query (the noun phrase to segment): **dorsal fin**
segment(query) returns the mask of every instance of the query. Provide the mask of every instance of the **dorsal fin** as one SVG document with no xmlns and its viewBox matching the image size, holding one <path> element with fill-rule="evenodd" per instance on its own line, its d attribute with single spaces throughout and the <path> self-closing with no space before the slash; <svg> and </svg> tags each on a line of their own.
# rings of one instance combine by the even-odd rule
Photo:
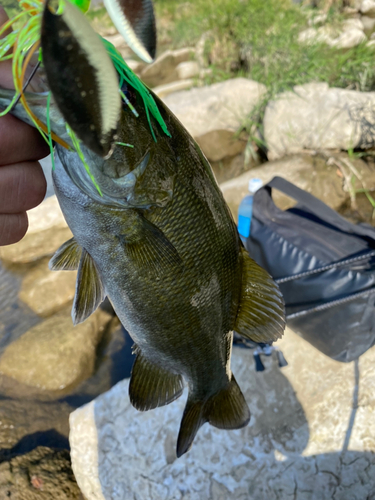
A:
<svg viewBox="0 0 375 500">
<path fill-rule="evenodd" d="M 243 248 L 241 249 L 243 260 L 242 285 L 241 298 L 234 329 L 239 334 L 255 342 L 271 342 L 281 338 L 285 327 L 284 304 L 282 295 L 278 287 L 269 274 L 254 261 L 250 258 L 246 250 Z"/>
<path fill-rule="evenodd" d="M 63 270 L 77 270 L 78 268 L 82 252 L 82 248 L 76 241 L 74 237 L 62 244 L 60 247 L 55 253 L 53 257 L 49 260 L 49 269 L 54 271 Z"/>
<path fill-rule="evenodd" d="M 74 325 L 81 323 L 93 313 L 104 299 L 104 288 L 95 264 L 93 260 L 86 250 L 82 248 L 82 253 L 79 265 L 76 285 L 76 289 L 72 311 L 72 317 Z"/>
<path fill-rule="evenodd" d="M 132 405 L 140 411 L 144 411 L 168 404 L 178 398 L 183 393 L 183 381 L 181 375 L 174 374 L 147 360 L 144 356 L 138 346 L 135 350 L 137 356 L 133 366 L 129 388 L 129 394 Z"/>
</svg>

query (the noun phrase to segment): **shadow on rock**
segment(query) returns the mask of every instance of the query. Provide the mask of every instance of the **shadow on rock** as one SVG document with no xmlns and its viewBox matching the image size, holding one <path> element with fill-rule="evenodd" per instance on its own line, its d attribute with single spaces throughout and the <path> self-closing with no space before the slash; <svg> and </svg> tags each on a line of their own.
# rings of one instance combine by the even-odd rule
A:
<svg viewBox="0 0 375 500">
<path fill-rule="evenodd" d="M 19 456 L 25 455 L 40 446 L 63 450 L 70 450 L 69 441 L 67 437 L 61 434 L 54 429 L 52 429 L 45 431 L 41 431 L 29 434 L 20 439 L 18 443 L 11 448 L 4 448 L 0 449 L 0 462 Z"/>
<path fill-rule="evenodd" d="M 252 417 L 248 427 L 233 431 L 220 430 L 206 424 L 199 431 L 191 450 L 180 459 L 176 459 L 175 447 L 181 418 L 186 401 L 187 390 L 181 398 L 169 405 L 146 412 L 139 412 L 130 405 L 128 394 L 128 381 L 122 381 L 105 394 L 73 413 L 70 420 L 71 432 L 70 436 L 71 450 L 75 475 L 84 495 L 100 487 L 96 494 L 110 500 L 115 490 L 119 498 L 162 499 L 179 499 L 260 498 L 264 500 L 267 496 L 249 497 L 249 491 L 257 484 L 264 489 L 266 483 L 263 476 L 277 477 L 280 465 L 285 470 L 285 464 L 299 459 L 309 440 L 309 429 L 303 409 L 290 383 L 280 370 L 275 359 L 265 360 L 266 372 L 256 373 L 251 350 L 234 348 L 232 360 L 232 369 L 249 405 Z M 97 475 L 94 481 L 91 474 L 93 469 Z"/>
</svg>

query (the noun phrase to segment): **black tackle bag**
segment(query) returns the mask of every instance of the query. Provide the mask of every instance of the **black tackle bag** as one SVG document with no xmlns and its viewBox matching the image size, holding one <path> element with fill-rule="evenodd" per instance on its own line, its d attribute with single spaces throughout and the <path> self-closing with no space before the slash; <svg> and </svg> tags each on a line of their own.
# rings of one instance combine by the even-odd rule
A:
<svg viewBox="0 0 375 500">
<path fill-rule="evenodd" d="M 245 246 L 253 259 L 270 273 L 279 285 L 285 301 L 288 326 L 323 353 L 338 361 L 348 362 L 357 358 L 375 343 L 375 229 L 367 225 L 357 225 L 350 223 L 318 199 L 282 178 L 276 177 L 254 194 L 250 237 L 245 242 Z M 276 189 L 297 201 L 295 206 L 285 211 L 279 209 L 273 202 L 271 189 Z"/>
</svg>

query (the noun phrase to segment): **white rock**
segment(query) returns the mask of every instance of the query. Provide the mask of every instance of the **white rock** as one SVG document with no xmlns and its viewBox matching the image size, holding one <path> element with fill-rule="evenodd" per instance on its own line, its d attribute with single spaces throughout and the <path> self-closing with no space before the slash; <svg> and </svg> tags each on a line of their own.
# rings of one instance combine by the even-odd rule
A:
<svg viewBox="0 0 375 500">
<path fill-rule="evenodd" d="M 26 275 L 22 282 L 19 298 L 25 303 L 37 314 L 41 316 L 46 317 L 58 311 L 68 304 L 73 298 L 75 293 L 76 277 L 76 271 L 51 271 L 48 267 L 48 261 L 41 260 L 37 266 L 32 268 Z"/>
<path fill-rule="evenodd" d="M 67 227 L 67 225 L 58 203 L 56 196 L 51 196 L 45 200 L 37 207 L 29 211 L 28 212 L 29 225 L 28 232 L 29 234 L 33 234 L 58 227 Z"/>
<path fill-rule="evenodd" d="M 208 158 L 213 161 L 218 161 L 227 156 L 234 156 L 243 151 L 246 143 L 242 140 L 234 139 L 234 134 L 238 129 L 251 111 L 259 102 L 266 91 L 266 87 L 254 81 L 243 78 L 237 78 L 208 86 L 175 93 L 166 97 L 164 101 L 197 141 Z"/>
<path fill-rule="evenodd" d="M 159 96 L 161 98 L 163 98 L 170 94 L 184 90 L 190 89 L 194 84 L 194 80 L 190 79 L 186 79 L 188 80 L 181 80 L 162 85 L 153 88 L 153 92 Z"/>
<path fill-rule="evenodd" d="M 298 40 L 299 43 L 304 44 L 325 43 L 330 44 L 334 39 L 334 32 L 330 26 L 323 26 L 318 28 L 312 27 L 305 30 L 299 33 Z"/>
<path fill-rule="evenodd" d="M 293 498 L 331 500 L 338 491 L 337 499 L 368 498 L 375 489 L 375 440 L 375 422 L 372 417 L 375 400 L 374 348 L 361 357 L 359 364 L 360 379 L 359 384 L 360 403 L 354 420 L 351 425 L 352 401 L 355 384 L 353 363 L 347 364 L 332 361 L 288 330 L 280 345 L 290 365 L 280 371 L 274 359 L 265 358 L 266 372 L 255 373 L 251 351 L 235 348 L 233 353 L 232 368 L 250 406 L 252 419 L 248 428 L 232 431 L 218 430 L 206 424 L 199 431 L 191 450 L 178 460 L 175 456 L 176 439 L 186 396 L 165 407 L 142 413 L 131 407 L 128 395 L 128 381 L 123 381 L 87 405 L 72 413 L 70 419 L 70 437 L 72 464 L 75 476 L 83 494 L 87 500 L 202 500 L 226 500 L 230 498 L 238 500 L 271 500 Z M 348 450 L 343 452 L 343 444 L 349 430 L 350 434 Z M 319 496 L 311 496 L 311 491 L 317 491 Z"/>
<path fill-rule="evenodd" d="M 173 55 L 176 66 L 181 63 L 184 62 L 191 60 L 195 55 L 195 48 L 193 47 L 184 47 L 184 48 L 173 50 Z"/>
<path fill-rule="evenodd" d="M 85 322 L 74 327 L 71 318 L 70 309 L 57 314 L 36 325 L 12 343 L 6 347 L 0 359 L 0 374 L 11 378 L 20 383 L 43 392 L 47 390 L 63 394 L 68 389 L 76 385 L 94 372 L 96 348 L 102 336 L 105 326 L 111 317 L 100 309 L 91 315 Z"/>
<path fill-rule="evenodd" d="M 132 71 L 138 74 L 144 69 L 146 65 L 145 63 L 141 61 L 137 61 L 133 59 L 126 59 L 126 61 L 125 61 L 129 67 Z"/>
<path fill-rule="evenodd" d="M 327 83 L 312 83 L 294 87 L 294 92 L 286 92 L 269 102 L 266 108 L 264 120 L 264 129 L 265 139 L 269 149 L 269 159 L 275 159 L 287 154 L 299 152 L 305 148 L 314 150 L 331 149 L 369 148 L 375 145 L 373 126 L 375 122 L 373 111 L 375 103 L 375 92 L 368 93 L 329 87 Z"/>
<path fill-rule="evenodd" d="M 352 170 L 358 173 L 358 179 L 354 179 L 350 189 L 361 189 L 363 181 L 365 189 L 371 189 L 375 184 L 375 169 L 359 158 L 349 158 L 346 153 L 337 153 L 329 157 L 321 155 L 302 155 L 290 156 L 277 160 L 265 163 L 238 176 L 220 184 L 224 197 L 232 212 L 233 216 L 237 220 L 238 207 L 241 200 L 248 192 L 248 183 L 251 178 L 260 178 L 265 185 L 275 176 L 280 175 L 287 180 L 317 197 L 333 209 L 338 210 L 349 201 L 349 193 L 341 176 L 343 171 L 348 178 L 352 178 Z M 277 206 L 285 210 L 293 205 L 291 199 L 276 190 L 273 194 Z M 339 164 L 341 166 L 340 175 L 337 174 Z"/>
<path fill-rule="evenodd" d="M 343 14 L 347 16 L 352 16 L 354 17 L 358 15 L 359 9 L 353 7 L 347 6 L 346 5 L 343 9 Z"/>
<path fill-rule="evenodd" d="M 51 196 L 43 201 L 38 207 L 28 211 L 29 225 L 28 231 L 24 238 L 18 243 L 2 247 L 0 247 L 0 258 L 8 263 L 26 263 L 31 262 L 43 257 L 52 255 L 62 243 L 71 238 L 72 234 L 65 221 L 58 203 L 56 196 Z"/>
<path fill-rule="evenodd" d="M 346 49 L 354 47 L 367 39 L 364 33 L 363 34 L 364 26 L 360 19 L 346 19 L 342 25 L 342 33 L 338 34 L 331 26 L 327 25 L 318 28 L 314 27 L 311 27 L 301 32 L 298 37 L 298 42 L 304 44 L 325 43 L 330 46 L 340 49 Z"/>
<path fill-rule="evenodd" d="M 347 7 L 356 10 L 358 12 L 360 11 L 362 3 L 363 0 L 349 0 L 349 2 L 345 2 L 349 4 Z"/>
<path fill-rule="evenodd" d="M 298 40 L 299 43 L 310 43 L 315 41 L 317 37 L 317 29 L 313 27 L 311 27 L 299 33 Z"/>
<path fill-rule="evenodd" d="M 179 63 L 176 68 L 177 75 L 180 80 L 183 80 L 193 78 L 199 75 L 200 68 L 199 67 L 198 63 L 195 61 L 188 61 L 180 63 Z"/>
<path fill-rule="evenodd" d="M 323 24 L 327 19 L 328 16 L 327 13 L 321 12 L 322 13 L 318 14 L 310 19 L 309 20 L 308 22 L 309 26 L 315 26 L 319 24 Z"/>
<path fill-rule="evenodd" d="M 340 49 L 349 49 L 355 47 L 361 43 L 367 40 L 367 38 L 362 29 L 355 28 L 351 28 L 346 30 L 338 37 L 330 42 L 330 46 Z"/>
<path fill-rule="evenodd" d="M 195 52 L 194 48 L 189 47 L 172 51 L 173 50 L 168 50 L 160 56 L 151 64 L 145 67 L 141 73 L 142 80 L 149 86 L 153 87 L 172 82 L 178 79 L 176 68 L 180 63 L 191 60 L 194 56 Z"/>
<path fill-rule="evenodd" d="M 363 0 L 360 9 L 361 13 L 366 14 L 370 16 L 375 15 L 375 1 L 373 0 Z"/>
<path fill-rule="evenodd" d="M 212 68 L 201 68 L 200 70 L 199 77 L 200 79 L 204 79 L 207 75 L 208 76 L 212 75 L 213 71 Z"/>
<path fill-rule="evenodd" d="M 342 26 L 345 31 L 347 30 L 354 29 L 364 30 L 364 26 L 361 19 L 355 18 L 350 18 L 352 19 L 347 19 L 343 22 Z"/>
<path fill-rule="evenodd" d="M 374 31 L 375 25 L 375 18 L 374 18 L 367 16 L 362 16 L 361 19 L 361 21 L 364 27 L 364 30 L 368 33 L 370 33 Z"/>
</svg>

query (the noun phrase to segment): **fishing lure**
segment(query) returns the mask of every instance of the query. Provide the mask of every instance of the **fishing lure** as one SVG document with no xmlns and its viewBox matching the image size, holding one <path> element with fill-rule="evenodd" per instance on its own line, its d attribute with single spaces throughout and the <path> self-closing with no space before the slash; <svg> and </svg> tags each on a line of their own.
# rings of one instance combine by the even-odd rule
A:
<svg viewBox="0 0 375 500">
<path fill-rule="evenodd" d="M 43 63 L 43 48 L 41 44 L 41 36 L 43 21 L 43 16 L 58 17 L 69 11 L 71 19 L 78 18 L 89 9 L 90 0 L 56 0 L 51 7 L 51 2 L 40 0 L 21 0 L 19 4 L 21 11 L 1 26 L 0 31 L 0 61 L 11 59 L 13 79 L 15 90 L 14 98 L 6 109 L 0 112 L 0 116 L 7 114 L 20 101 L 35 126 L 49 145 L 53 162 L 53 140 L 68 149 L 73 149 L 67 143 L 51 131 L 49 124 L 49 109 L 51 96 L 48 96 L 46 125 L 36 117 L 28 105 L 24 90 L 28 83 L 26 79 L 27 69 L 34 54 L 38 54 L 38 66 Z M 138 113 L 121 90 L 125 82 L 136 90 L 141 95 L 153 139 L 157 141 L 151 123 L 151 115 L 169 138 L 170 134 L 152 95 L 146 85 L 136 76 L 123 59 L 121 55 L 109 41 L 99 36 L 118 76 L 118 91 L 122 99 L 136 117 Z M 73 127 L 67 124 L 67 132 L 72 142 L 74 149 L 78 154 L 92 180 L 99 192 L 101 194 L 80 147 L 81 137 Z M 150 54 L 145 56 L 146 49 L 142 50 L 138 49 L 143 44 L 142 40 L 135 43 L 136 37 L 136 29 L 129 34 L 125 33 L 126 40 L 136 53 L 145 59 L 150 60 Z M 97 141 L 92 143 L 92 149 L 103 156 L 109 153 L 109 147 L 101 152 Z M 81 39 L 81 44 L 85 45 L 84 33 L 85 29 L 78 24 L 77 33 Z M 154 25 L 153 12 L 151 16 L 148 10 L 148 22 Z M 153 43 L 149 41 L 149 52 L 154 53 Z M 129 143 L 118 143 L 125 147 L 133 147 Z M 16 29 L 11 30 L 12 25 L 17 25 Z M 111 138 L 114 145 L 114 136 L 113 132 Z M 144 2 L 140 2 L 142 9 Z M 51 15 L 47 10 L 53 11 Z M 76 68 L 71 68 L 73 73 Z M 107 90 L 107 95 L 111 93 Z M 156 40 L 156 34 L 153 39 Z M 129 24 L 124 16 L 125 21 Z"/>
</svg>

